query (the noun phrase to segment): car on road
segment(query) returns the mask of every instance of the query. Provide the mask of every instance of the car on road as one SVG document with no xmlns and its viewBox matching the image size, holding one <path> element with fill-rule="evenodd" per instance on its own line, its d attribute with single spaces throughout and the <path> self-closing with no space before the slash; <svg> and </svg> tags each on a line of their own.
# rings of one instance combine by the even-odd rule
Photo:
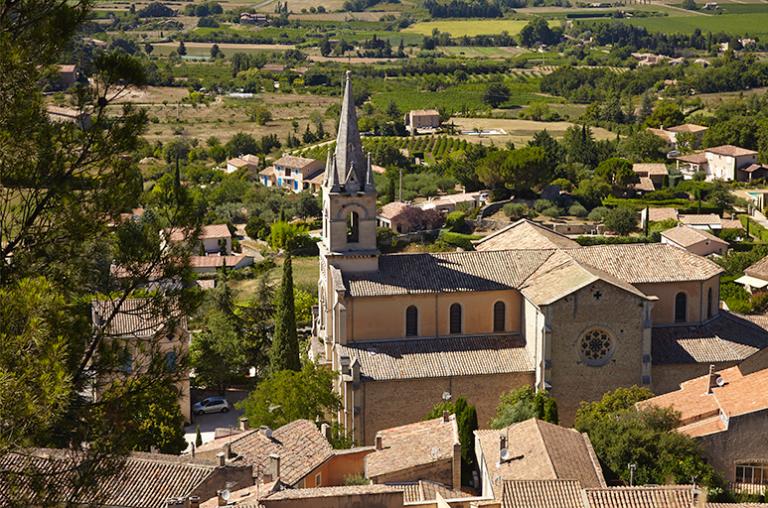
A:
<svg viewBox="0 0 768 508">
<path fill-rule="evenodd" d="M 192 410 L 194 414 L 199 415 L 213 413 L 225 413 L 229 411 L 231 407 L 227 400 L 223 397 L 215 397 L 209 397 L 193 405 Z"/>
</svg>

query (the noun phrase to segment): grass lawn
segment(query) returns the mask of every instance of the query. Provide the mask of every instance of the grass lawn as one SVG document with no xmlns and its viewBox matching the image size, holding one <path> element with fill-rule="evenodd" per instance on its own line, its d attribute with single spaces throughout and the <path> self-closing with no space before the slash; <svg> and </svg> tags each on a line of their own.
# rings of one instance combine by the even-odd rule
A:
<svg viewBox="0 0 768 508">
<path fill-rule="evenodd" d="M 723 32 L 733 35 L 741 35 L 764 36 L 768 35 L 768 11 L 737 14 L 727 14 L 707 16 L 678 16 L 637 18 L 627 21 L 631 24 L 644 27 L 652 32 L 677 33 L 693 33 L 697 28 L 704 32 Z"/>
<path fill-rule="evenodd" d="M 500 47 L 460 46 L 449 46 L 447 47 L 440 47 L 440 51 L 446 55 L 451 56 L 458 56 L 466 58 L 481 58 L 502 59 L 514 57 L 529 51 L 524 48 L 514 47 Z"/>
<path fill-rule="evenodd" d="M 457 117 L 450 120 L 461 130 L 472 130 L 476 128 L 481 130 L 502 129 L 508 134 L 492 136 L 477 136 L 463 135 L 458 137 L 471 142 L 478 142 L 487 144 L 492 142 L 497 146 L 502 145 L 507 142 L 511 142 L 517 145 L 524 145 L 537 131 L 546 130 L 555 138 L 560 140 L 567 129 L 575 124 L 563 121 L 557 122 L 543 122 L 527 120 L 488 118 L 463 118 Z M 596 139 L 615 139 L 615 134 L 603 128 L 593 127 L 592 132 Z"/>
<path fill-rule="evenodd" d="M 294 286 L 316 295 L 319 272 L 319 264 L 317 256 L 309 256 L 307 257 L 292 257 L 292 263 Z M 230 281 L 230 284 L 235 294 L 236 301 L 241 302 L 247 302 L 256 290 L 258 286 L 258 279 L 240 280 Z M 268 273 L 268 279 L 275 287 L 279 286 L 282 275 L 282 267 L 284 258 L 276 258 L 277 266 Z"/>
<path fill-rule="evenodd" d="M 527 20 L 497 19 L 455 19 L 453 20 L 447 20 L 423 22 L 417 23 L 406 28 L 403 32 L 416 33 L 422 35 L 431 35 L 434 29 L 438 29 L 441 32 L 450 33 L 453 37 L 498 34 L 505 30 L 511 35 L 517 35 L 520 31 L 528 22 Z"/>
</svg>

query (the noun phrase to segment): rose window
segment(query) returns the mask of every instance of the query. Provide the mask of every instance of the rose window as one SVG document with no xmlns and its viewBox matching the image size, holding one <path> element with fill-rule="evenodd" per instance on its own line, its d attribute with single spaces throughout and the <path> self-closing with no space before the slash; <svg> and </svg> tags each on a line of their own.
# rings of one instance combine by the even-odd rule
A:
<svg viewBox="0 0 768 508">
<path fill-rule="evenodd" d="M 601 329 L 593 329 L 586 332 L 582 337 L 580 343 L 581 356 L 588 365 L 601 365 L 607 362 L 611 357 L 613 350 L 613 340 L 609 333 Z"/>
</svg>

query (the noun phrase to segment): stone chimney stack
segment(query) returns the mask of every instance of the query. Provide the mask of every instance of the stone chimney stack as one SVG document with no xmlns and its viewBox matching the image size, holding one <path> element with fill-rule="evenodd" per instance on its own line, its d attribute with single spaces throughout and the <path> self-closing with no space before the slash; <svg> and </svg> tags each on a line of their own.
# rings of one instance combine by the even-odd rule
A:
<svg viewBox="0 0 768 508">
<path fill-rule="evenodd" d="M 221 466 L 225 466 L 226 464 L 226 453 L 224 452 L 218 452 L 216 455 L 218 461 L 218 465 Z"/>
<path fill-rule="evenodd" d="M 382 450 L 383 448 L 383 437 L 380 433 L 375 436 L 375 446 L 376 450 Z"/>
<path fill-rule="evenodd" d="M 239 428 L 241 431 L 245 431 L 249 429 L 248 419 L 245 417 L 241 417 L 239 420 Z"/>
<path fill-rule="evenodd" d="M 270 460 L 270 470 L 273 476 L 273 481 L 278 481 L 280 478 L 280 456 L 276 454 L 270 454 L 269 458 Z"/>
<path fill-rule="evenodd" d="M 200 497 L 198 496 L 189 496 L 188 499 L 188 507 L 191 508 L 199 508 L 200 504 Z"/>
<path fill-rule="evenodd" d="M 707 387 L 706 394 L 713 394 L 713 389 L 717 386 L 717 382 L 718 376 L 715 372 L 715 366 L 710 364 L 709 371 L 707 382 Z"/>
</svg>

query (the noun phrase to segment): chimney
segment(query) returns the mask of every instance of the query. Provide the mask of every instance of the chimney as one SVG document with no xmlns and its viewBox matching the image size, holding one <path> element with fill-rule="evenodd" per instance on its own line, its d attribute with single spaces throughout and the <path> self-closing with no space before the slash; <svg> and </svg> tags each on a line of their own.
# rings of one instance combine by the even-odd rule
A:
<svg viewBox="0 0 768 508">
<path fill-rule="evenodd" d="M 233 456 L 231 448 L 231 442 L 227 442 L 225 446 L 225 455 L 226 459 L 230 459 Z"/>
<path fill-rule="evenodd" d="M 383 448 L 383 437 L 380 433 L 375 436 L 375 446 L 376 450 L 382 450 Z"/>
<path fill-rule="evenodd" d="M 270 460 L 270 469 L 272 473 L 274 481 L 278 481 L 280 478 L 280 456 L 276 454 L 270 454 L 269 458 Z"/>
<path fill-rule="evenodd" d="M 501 450 L 507 449 L 507 439 L 506 435 L 500 434 L 499 439 L 499 449 L 501 454 Z"/>
<path fill-rule="evenodd" d="M 247 431 L 249 427 L 248 423 L 248 419 L 245 417 L 241 417 L 239 420 L 239 429 L 242 431 Z"/>
<path fill-rule="evenodd" d="M 444 410 L 442 415 L 443 421 L 444 423 L 448 423 L 450 420 L 450 412 L 446 410 Z"/>
<path fill-rule="evenodd" d="M 217 498 L 218 506 L 227 506 L 228 502 L 228 496 L 229 492 L 227 489 L 217 490 Z M 225 493 L 227 494 L 225 497 Z"/>
<path fill-rule="evenodd" d="M 718 377 L 715 371 L 715 365 L 710 365 L 709 370 L 707 381 L 707 389 L 706 394 L 713 394 L 713 388 L 717 386 L 716 382 Z"/>
<path fill-rule="evenodd" d="M 224 466 L 226 465 L 226 461 L 227 455 L 223 452 L 217 452 L 216 456 L 218 460 L 218 465 L 220 466 Z"/>
<path fill-rule="evenodd" d="M 262 434 L 269 439 L 273 438 L 272 437 L 272 430 L 270 427 L 266 426 L 261 426 L 259 429 Z"/>
<path fill-rule="evenodd" d="M 188 499 L 188 507 L 191 508 L 199 508 L 200 504 L 200 497 L 198 496 L 189 496 Z"/>
<path fill-rule="evenodd" d="M 321 434 L 328 440 L 331 438 L 330 425 L 327 423 L 322 423 L 320 427 Z"/>
</svg>

